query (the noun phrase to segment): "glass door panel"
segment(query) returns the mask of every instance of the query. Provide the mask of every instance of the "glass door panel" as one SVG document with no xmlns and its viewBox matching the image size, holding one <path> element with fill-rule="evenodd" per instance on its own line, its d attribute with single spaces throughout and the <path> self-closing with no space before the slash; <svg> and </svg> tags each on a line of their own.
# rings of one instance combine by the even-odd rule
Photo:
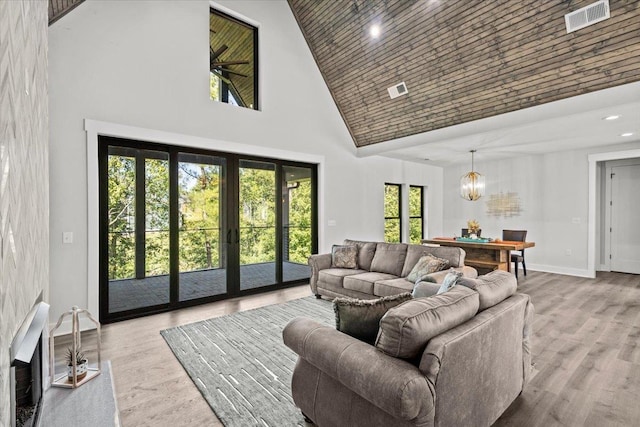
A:
<svg viewBox="0 0 640 427">
<path fill-rule="evenodd" d="M 240 282 L 240 290 L 252 289 L 277 283 L 276 274 L 276 165 L 272 163 L 244 160 L 240 160 L 238 169 L 239 185 L 239 234 L 234 237 L 239 246 Z"/>
<path fill-rule="evenodd" d="M 180 153 L 178 157 L 178 174 L 179 278 L 179 301 L 209 297 L 227 293 L 227 255 L 228 245 L 224 231 L 226 228 L 226 159 L 214 156 Z"/>
<path fill-rule="evenodd" d="M 120 147 L 109 147 L 107 163 L 108 243 L 108 288 L 109 314 L 169 303 L 169 161 L 167 153 Z"/>
<path fill-rule="evenodd" d="M 283 166 L 282 205 L 282 256 L 283 282 L 307 279 L 311 277 L 311 271 L 307 261 L 312 252 L 312 211 L 313 205 L 312 201 L 313 193 L 312 172 L 310 168 L 287 166 Z"/>
</svg>

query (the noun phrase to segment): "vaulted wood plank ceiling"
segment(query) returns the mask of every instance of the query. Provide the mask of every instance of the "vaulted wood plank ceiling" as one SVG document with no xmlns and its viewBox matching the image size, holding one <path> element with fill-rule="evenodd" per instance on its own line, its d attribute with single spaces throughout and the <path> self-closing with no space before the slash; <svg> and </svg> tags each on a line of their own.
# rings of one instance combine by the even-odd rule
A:
<svg viewBox="0 0 640 427">
<path fill-rule="evenodd" d="M 50 25 L 68 13 L 85 0 L 49 0 L 48 13 L 48 20 Z"/>
<path fill-rule="evenodd" d="M 486 1 L 473 0 L 287 0 L 357 147 L 361 147 L 509 112 L 640 80 L 640 1 L 610 0 L 610 19 L 572 33 L 566 34 L 564 15 L 596 1 L 569 0 L 565 1 L 513 0 Z M 405 81 L 409 94 L 390 100 L 386 88 Z M 369 31 L 373 24 L 380 25 L 381 33 L 378 38 L 371 37 Z"/>
</svg>

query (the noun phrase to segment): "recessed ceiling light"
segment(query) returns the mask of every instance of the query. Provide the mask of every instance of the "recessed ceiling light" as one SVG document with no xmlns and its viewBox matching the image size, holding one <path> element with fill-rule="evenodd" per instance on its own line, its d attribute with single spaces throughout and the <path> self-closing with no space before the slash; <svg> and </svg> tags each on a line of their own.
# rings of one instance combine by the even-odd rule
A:
<svg viewBox="0 0 640 427">
<path fill-rule="evenodd" d="M 605 120 L 609 121 L 618 119 L 621 116 L 616 115 L 613 115 L 605 117 L 602 119 Z"/>
<path fill-rule="evenodd" d="M 633 133 L 632 132 L 629 132 L 621 134 L 622 137 L 628 137 L 633 135 Z"/>
<path fill-rule="evenodd" d="M 379 25 L 377 24 L 373 24 L 370 29 L 370 33 L 371 37 L 376 38 L 378 38 L 379 37 L 381 33 L 381 29 Z"/>
</svg>

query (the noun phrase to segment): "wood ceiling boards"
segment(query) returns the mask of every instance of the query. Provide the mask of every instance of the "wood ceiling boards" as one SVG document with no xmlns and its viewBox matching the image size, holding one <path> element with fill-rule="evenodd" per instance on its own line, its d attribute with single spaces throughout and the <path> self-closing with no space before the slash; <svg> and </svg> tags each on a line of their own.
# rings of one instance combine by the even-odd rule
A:
<svg viewBox="0 0 640 427">
<path fill-rule="evenodd" d="M 509 112 L 640 80 L 640 0 L 610 0 L 611 18 L 569 34 L 565 30 L 564 15 L 596 1 L 476 0 L 287 0 L 357 147 L 361 147 Z M 405 81 L 409 94 L 390 100 L 386 88 Z M 375 40 L 369 34 L 370 26 L 376 22 L 381 26 L 381 36 Z"/>
<path fill-rule="evenodd" d="M 48 13 L 48 20 L 50 25 L 68 13 L 73 9 L 85 0 L 49 0 Z"/>
</svg>

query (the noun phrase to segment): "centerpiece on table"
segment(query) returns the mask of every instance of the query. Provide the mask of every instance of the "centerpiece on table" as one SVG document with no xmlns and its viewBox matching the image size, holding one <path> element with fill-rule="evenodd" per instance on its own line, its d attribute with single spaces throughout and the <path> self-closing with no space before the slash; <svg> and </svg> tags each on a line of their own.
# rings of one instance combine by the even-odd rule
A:
<svg viewBox="0 0 640 427">
<path fill-rule="evenodd" d="M 478 222 L 474 219 L 472 220 L 468 220 L 467 223 L 467 227 L 469 235 L 469 238 L 473 239 L 477 239 L 478 237 L 478 233 L 481 228 Z"/>
</svg>

